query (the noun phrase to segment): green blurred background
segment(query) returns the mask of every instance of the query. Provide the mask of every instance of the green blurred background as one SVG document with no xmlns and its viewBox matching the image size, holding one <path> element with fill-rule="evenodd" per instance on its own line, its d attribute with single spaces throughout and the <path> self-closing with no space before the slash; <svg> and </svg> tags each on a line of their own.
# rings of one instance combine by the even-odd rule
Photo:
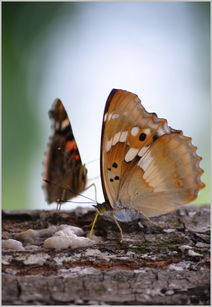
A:
<svg viewBox="0 0 212 307">
<path fill-rule="evenodd" d="M 3 27 L 3 96 L 2 100 L 3 146 L 3 209 L 47 208 L 41 187 L 42 160 L 50 131 L 50 125 L 47 113 L 54 99 L 58 96 L 63 99 L 66 106 L 73 116 L 72 124 L 77 137 L 83 161 L 90 161 L 99 157 L 99 143 L 103 108 L 108 94 L 113 87 L 130 90 L 139 95 L 148 111 L 156 112 L 159 117 L 166 117 L 173 128 L 185 130 L 186 135 L 192 136 L 194 144 L 198 146 L 198 154 L 204 157 L 201 166 L 205 172 L 202 179 L 206 186 L 195 203 L 209 203 L 210 183 L 209 120 L 210 112 L 209 97 L 210 37 L 209 33 L 210 3 L 147 3 L 141 2 L 121 3 L 69 3 L 3 2 L 2 7 Z M 94 176 L 99 175 L 98 162 L 96 167 L 89 172 Z"/>
</svg>

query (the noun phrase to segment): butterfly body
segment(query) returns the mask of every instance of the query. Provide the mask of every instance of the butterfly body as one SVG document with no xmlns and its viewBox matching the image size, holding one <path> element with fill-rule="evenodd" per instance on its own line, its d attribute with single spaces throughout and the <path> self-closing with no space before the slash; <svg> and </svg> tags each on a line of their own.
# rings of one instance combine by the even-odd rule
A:
<svg viewBox="0 0 212 307">
<path fill-rule="evenodd" d="M 122 210 L 131 210 L 142 214 L 147 217 L 157 216 L 168 213 L 193 200 L 197 197 L 198 193 L 204 186 L 200 179 L 203 170 L 198 166 L 201 159 L 196 153 L 196 149 L 191 142 L 191 138 L 184 136 L 181 130 L 176 130 L 168 126 L 167 120 L 162 118 L 158 118 L 155 113 L 149 113 L 144 109 L 138 96 L 132 93 L 126 91 L 113 89 L 107 100 L 103 117 L 101 144 L 101 175 L 102 185 L 106 203 L 110 204 L 111 209 L 115 212 Z"/>
<path fill-rule="evenodd" d="M 87 169 L 82 163 L 78 148 L 76 143 L 68 116 L 62 102 L 58 99 L 56 99 L 53 104 L 52 108 L 49 112 L 49 116 L 52 121 L 53 134 L 50 138 L 50 142 L 48 146 L 48 150 L 46 154 L 46 158 L 44 164 L 44 177 L 46 181 L 43 187 L 46 194 L 46 199 L 48 203 L 54 202 L 59 203 L 64 202 L 74 197 L 81 192 L 84 191 L 87 181 Z"/>
</svg>

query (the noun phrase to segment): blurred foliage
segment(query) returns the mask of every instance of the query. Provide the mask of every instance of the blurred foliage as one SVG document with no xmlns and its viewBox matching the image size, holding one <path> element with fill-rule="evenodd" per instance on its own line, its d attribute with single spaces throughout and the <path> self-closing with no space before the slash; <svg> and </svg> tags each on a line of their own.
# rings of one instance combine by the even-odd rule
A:
<svg viewBox="0 0 212 307">
<path fill-rule="evenodd" d="M 38 143 L 41 132 L 39 128 L 39 124 L 36 120 L 33 103 L 36 104 L 36 94 L 42 82 L 42 75 L 37 76 L 34 81 L 34 92 L 28 93 L 26 85 L 28 80 L 27 70 L 27 66 L 30 62 L 29 54 L 27 52 L 32 42 L 35 35 L 39 35 L 39 31 L 44 31 L 57 12 L 58 8 L 57 4 L 46 5 L 41 3 L 4 3 L 2 5 L 2 11 L 3 21 L 2 25 L 3 47 L 3 105 L 2 103 L 3 130 L 3 208 L 12 209 L 23 209 L 28 207 L 26 199 L 26 193 L 27 181 L 29 178 L 28 167 L 31 160 L 31 156 Z"/>
</svg>

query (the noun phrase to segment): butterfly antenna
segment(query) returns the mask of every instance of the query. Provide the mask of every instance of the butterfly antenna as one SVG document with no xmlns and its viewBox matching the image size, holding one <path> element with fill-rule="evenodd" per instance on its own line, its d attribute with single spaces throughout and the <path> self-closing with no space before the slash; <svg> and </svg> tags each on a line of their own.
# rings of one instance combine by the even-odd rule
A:
<svg viewBox="0 0 212 307">
<path fill-rule="evenodd" d="M 93 160 L 86 163 L 84 164 L 87 165 L 94 162 L 99 160 L 99 158 L 94 160 Z"/>
<path fill-rule="evenodd" d="M 70 201 L 63 201 L 65 204 L 67 202 L 79 204 L 93 204 L 91 203 L 95 204 L 97 202 L 82 202 L 72 201 L 68 200 Z"/>
<path fill-rule="evenodd" d="M 65 190 L 69 191 L 77 196 L 81 196 L 89 200 L 93 203 L 98 203 L 96 201 L 88 197 L 81 194 L 77 193 L 73 191 L 69 188 L 68 188 L 61 186 L 61 188 L 63 188 Z M 42 180 L 47 183 L 56 185 L 56 184 L 48 180 L 43 178 Z"/>
<path fill-rule="evenodd" d="M 88 180 L 95 180 L 100 178 L 100 176 L 94 176 L 96 177 L 88 178 Z"/>
</svg>

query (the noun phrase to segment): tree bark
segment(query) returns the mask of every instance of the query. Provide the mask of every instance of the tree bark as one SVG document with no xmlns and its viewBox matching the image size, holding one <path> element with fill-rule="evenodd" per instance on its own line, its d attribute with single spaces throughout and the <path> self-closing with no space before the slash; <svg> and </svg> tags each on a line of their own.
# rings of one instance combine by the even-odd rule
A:
<svg viewBox="0 0 212 307">
<path fill-rule="evenodd" d="M 210 206 L 185 206 L 173 213 L 151 219 L 165 227 L 164 229 L 154 226 L 144 219 L 129 223 L 120 223 L 124 236 L 124 241 L 120 244 L 118 230 L 115 224 L 104 217 L 99 217 L 95 229 L 95 235 L 99 238 L 99 242 L 88 247 L 60 250 L 45 249 L 43 243 L 47 236 L 45 229 L 52 225 L 56 226 L 66 224 L 80 227 L 84 229 L 85 233 L 89 231 L 89 226 L 96 213 L 92 209 L 78 208 L 72 211 L 3 211 L 3 234 L 2 271 L 2 297 L 4 305 L 67 305 L 71 304 L 82 305 L 97 305 L 101 304 L 114 305 L 210 305 L 210 271 L 209 267 L 210 255 L 210 232 L 209 228 L 210 212 Z M 25 239 L 21 248 L 9 249 L 5 243 L 9 239 L 21 240 L 19 234 L 29 229 L 43 230 L 42 235 L 32 241 Z"/>
</svg>

